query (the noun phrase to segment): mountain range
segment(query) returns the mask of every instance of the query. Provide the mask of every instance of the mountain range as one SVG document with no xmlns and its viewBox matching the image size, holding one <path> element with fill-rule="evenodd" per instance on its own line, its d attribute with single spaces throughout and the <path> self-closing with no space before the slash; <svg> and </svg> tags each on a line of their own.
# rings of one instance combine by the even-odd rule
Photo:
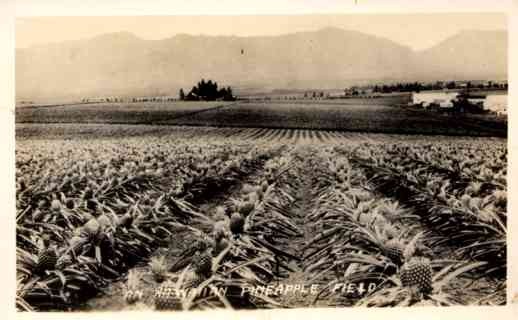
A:
<svg viewBox="0 0 518 320">
<path fill-rule="evenodd" d="M 319 88 L 344 88 L 351 84 L 363 82 L 457 80 L 482 79 L 507 79 L 507 31 L 463 31 L 426 50 L 416 51 L 387 39 L 359 32 L 334 28 L 325 28 L 316 31 L 295 33 L 275 36 L 257 36 L 251 37 L 194 35 L 180 34 L 161 40 L 145 40 L 127 32 L 110 33 L 91 38 L 16 49 L 16 99 L 37 99 L 106 96 L 177 95 L 179 88 L 189 89 L 202 78 L 216 80 L 221 85 L 231 85 L 238 94 L 256 90 Z"/>
</svg>

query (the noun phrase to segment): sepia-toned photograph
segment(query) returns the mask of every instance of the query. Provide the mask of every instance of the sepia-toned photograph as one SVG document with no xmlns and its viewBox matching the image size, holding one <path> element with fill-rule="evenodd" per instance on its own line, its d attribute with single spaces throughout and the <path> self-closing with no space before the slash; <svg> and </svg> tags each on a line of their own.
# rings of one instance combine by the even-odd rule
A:
<svg viewBox="0 0 518 320">
<path fill-rule="evenodd" d="M 243 310 L 332 307 L 497 306 L 507 305 L 508 19 L 505 13 L 417 13 L 278 15 L 17 17 L 15 23 L 16 309 L 20 312 L 175 311 L 228 309 Z"/>
</svg>

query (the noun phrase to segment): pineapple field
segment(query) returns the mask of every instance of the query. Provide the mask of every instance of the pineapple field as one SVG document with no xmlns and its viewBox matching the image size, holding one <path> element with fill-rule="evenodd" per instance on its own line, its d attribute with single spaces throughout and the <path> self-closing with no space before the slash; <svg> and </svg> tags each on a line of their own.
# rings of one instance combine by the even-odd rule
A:
<svg viewBox="0 0 518 320">
<path fill-rule="evenodd" d="M 19 311 L 158 310 L 202 310 L 218 308 L 247 309 L 317 307 L 386 307 L 403 306 L 502 305 L 506 303 L 507 140 L 503 138 L 410 135 L 293 129 L 86 124 L 16 124 L 17 281 L 16 304 Z"/>
</svg>

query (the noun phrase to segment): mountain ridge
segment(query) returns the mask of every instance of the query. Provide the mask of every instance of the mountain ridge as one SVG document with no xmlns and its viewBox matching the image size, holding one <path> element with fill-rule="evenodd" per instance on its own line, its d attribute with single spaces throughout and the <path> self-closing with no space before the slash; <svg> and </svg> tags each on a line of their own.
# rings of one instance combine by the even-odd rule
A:
<svg viewBox="0 0 518 320">
<path fill-rule="evenodd" d="M 88 39 L 75 40 L 34 47 L 16 49 L 16 73 L 17 99 L 30 99 L 63 96 L 144 95 L 177 94 L 179 87 L 188 88 L 201 78 L 212 78 L 222 84 L 235 87 L 256 86 L 267 88 L 300 88 L 304 87 L 341 88 L 352 82 L 363 79 L 375 81 L 381 79 L 408 80 L 503 77 L 507 77 L 507 31 L 472 31 L 460 32 L 427 49 L 417 51 L 388 39 L 356 31 L 328 27 L 314 31 L 306 31 L 274 36 L 239 37 L 231 35 L 215 36 L 179 34 L 161 40 L 147 40 L 125 31 L 99 35 Z"/>
</svg>

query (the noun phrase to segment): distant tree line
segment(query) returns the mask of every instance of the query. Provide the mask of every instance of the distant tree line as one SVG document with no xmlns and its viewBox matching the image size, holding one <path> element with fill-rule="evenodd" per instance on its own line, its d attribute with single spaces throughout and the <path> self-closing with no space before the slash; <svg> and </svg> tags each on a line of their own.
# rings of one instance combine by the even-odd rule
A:
<svg viewBox="0 0 518 320">
<path fill-rule="evenodd" d="M 156 97 L 119 97 L 114 97 L 82 98 L 81 101 L 83 103 L 98 103 L 103 102 L 101 103 L 134 102 L 169 102 L 177 100 L 173 97 L 163 96 L 158 96 Z"/>
<path fill-rule="evenodd" d="M 406 92 L 417 92 L 429 90 L 457 89 L 463 88 L 484 89 L 508 89 L 508 83 L 498 83 L 490 81 L 486 83 L 481 83 L 475 84 L 470 81 L 466 82 L 467 83 L 461 82 L 450 81 L 448 82 L 438 81 L 433 83 L 423 83 L 419 82 L 403 83 L 376 85 L 372 86 L 372 91 L 376 93 Z"/>
<path fill-rule="evenodd" d="M 206 81 L 203 79 L 201 79 L 186 95 L 182 87 L 179 92 L 179 96 L 180 100 L 189 101 L 200 101 L 198 100 L 209 101 L 219 100 L 228 101 L 233 101 L 237 99 L 233 94 L 231 86 L 219 88 L 217 82 L 210 80 Z"/>
<path fill-rule="evenodd" d="M 305 92 L 304 94 L 304 98 L 310 98 L 315 99 L 320 98 L 324 98 L 324 94 L 325 95 L 323 91 L 317 92 L 318 91 L 314 91 L 312 92 Z M 329 95 L 330 94 L 326 95 L 329 96 Z"/>
</svg>

